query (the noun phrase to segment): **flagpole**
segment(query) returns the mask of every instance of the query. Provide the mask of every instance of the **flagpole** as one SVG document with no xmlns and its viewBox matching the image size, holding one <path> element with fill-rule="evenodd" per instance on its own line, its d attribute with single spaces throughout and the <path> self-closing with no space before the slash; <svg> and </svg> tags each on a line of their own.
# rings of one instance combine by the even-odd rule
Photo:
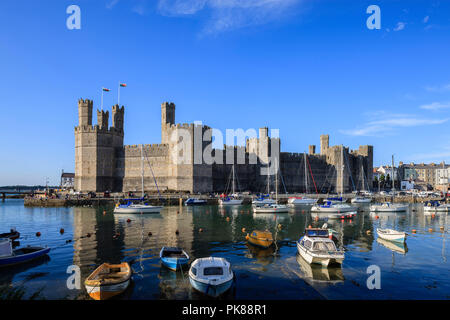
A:
<svg viewBox="0 0 450 320">
<path fill-rule="evenodd" d="M 118 91 L 118 104 L 120 107 L 120 82 L 119 80 Z"/>
<path fill-rule="evenodd" d="M 102 86 L 102 90 L 100 91 L 102 91 L 101 100 L 101 109 L 103 112 L 103 91 L 104 91 Z"/>
</svg>

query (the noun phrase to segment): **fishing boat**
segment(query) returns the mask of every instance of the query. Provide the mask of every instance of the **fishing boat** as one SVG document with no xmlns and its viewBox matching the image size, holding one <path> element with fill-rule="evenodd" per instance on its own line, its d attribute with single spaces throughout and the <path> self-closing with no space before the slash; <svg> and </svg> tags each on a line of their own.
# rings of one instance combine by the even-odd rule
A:
<svg viewBox="0 0 450 320">
<path fill-rule="evenodd" d="M 195 198 L 189 198 L 185 201 L 184 205 L 186 206 L 203 205 L 207 204 L 207 200 L 203 199 Z"/>
<path fill-rule="evenodd" d="M 343 251 L 337 249 L 335 244 L 329 237 L 329 233 L 327 229 L 315 228 L 306 228 L 305 235 L 298 240 L 297 245 L 298 253 L 310 264 L 320 264 L 323 266 L 328 266 L 332 264 L 342 264 L 345 256 Z"/>
<path fill-rule="evenodd" d="M 371 198 L 361 197 L 358 196 L 358 197 L 353 198 L 351 201 L 351 203 L 369 203 L 373 200 Z"/>
<path fill-rule="evenodd" d="M 246 235 L 246 239 L 250 244 L 264 248 L 268 248 L 269 247 L 274 243 L 274 240 L 271 232 L 267 230 L 263 231 L 255 230 L 251 233 Z"/>
<path fill-rule="evenodd" d="M 138 214 L 153 213 L 159 213 L 164 208 L 161 206 L 155 206 L 145 203 L 144 184 L 144 158 L 143 147 L 141 144 L 141 183 L 142 195 L 140 199 L 124 199 L 128 202 L 126 204 L 122 204 L 118 203 L 114 209 L 114 213 L 134 213 Z M 134 201 L 138 201 L 141 203 L 134 203 Z M 159 193 L 158 185 L 157 188 Z M 156 179 L 154 183 L 156 184 Z M 153 175 L 153 170 L 152 173 Z"/>
<path fill-rule="evenodd" d="M 20 237 L 20 233 L 14 228 L 10 229 L 10 232 L 6 233 L 2 233 L 0 234 L 0 238 L 6 238 L 11 240 L 15 240 L 19 238 Z"/>
<path fill-rule="evenodd" d="M 228 291 L 233 286 L 234 275 L 230 264 L 226 259 L 217 257 L 209 257 L 205 258 L 200 258 L 195 260 L 191 265 L 189 272 L 189 278 L 191 286 L 196 290 L 211 297 L 217 297 Z"/>
<path fill-rule="evenodd" d="M 231 191 L 232 197 L 224 195 L 220 200 L 219 198 L 219 206 L 241 205 L 243 201 L 242 199 L 238 199 L 235 197 L 235 172 L 234 163 L 232 166 L 231 178 L 232 180 L 232 189 Z"/>
<path fill-rule="evenodd" d="M 449 212 L 450 210 L 450 204 L 442 204 L 437 201 L 428 201 L 424 203 L 423 209 L 425 213 L 444 212 Z"/>
<path fill-rule="evenodd" d="M 407 234 L 404 232 L 394 230 L 390 229 L 383 229 L 377 228 L 377 233 L 379 237 L 385 240 L 393 241 L 398 242 L 404 242 L 406 238 Z"/>
<path fill-rule="evenodd" d="M 402 212 L 407 211 L 409 207 L 408 205 L 400 204 L 396 204 L 388 202 L 380 204 L 375 204 L 370 206 L 370 211 L 375 212 Z"/>
<path fill-rule="evenodd" d="M 189 256 L 182 248 L 174 247 L 163 247 L 160 252 L 160 258 L 163 265 L 172 270 L 175 271 L 178 269 L 182 269 L 184 267 L 188 265 L 189 260 Z"/>
<path fill-rule="evenodd" d="M 37 247 L 31 246 L 13 249 L 11 240 L 7 238 L 2 238 L 4 239 L 0 239 L 0 267 L 3 267 L 15 265 L 32 261 L 32 260 L 40 258 L 48 254 L 51 248 L 43 247 Z"/>
<path fill-rule="evenodd" d="M 115 264 L 104 263 L 92 272 L 85 281 L 85 287 L 89 295 L 96 300 L 105 300 L 120 294 L 126 290 L 130 283 L 132 271 L 130 265 L 126 262 Z"/>
</svg>

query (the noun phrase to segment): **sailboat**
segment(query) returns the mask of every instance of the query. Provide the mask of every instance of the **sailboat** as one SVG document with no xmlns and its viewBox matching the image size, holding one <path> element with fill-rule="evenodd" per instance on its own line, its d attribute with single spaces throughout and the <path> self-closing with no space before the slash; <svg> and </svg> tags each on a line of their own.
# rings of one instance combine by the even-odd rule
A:
<svg viewBox="0 0 450 320">
<path fill-rule="evenodd" d="M 162 206 L 155 206 L 144 203 L 144 162 L 143 147 L 141 144 L 141 175 L 142 193 L 142 197 L 139 199 L 124 199 L 128 202 L 125 204 L 117 204 L 114 210 L 114 213 L 160 213 Z M 136 204 L 132 202 L 137 200 L 142 203 Z"/>
<path fill-rule="evenodd" d="M 237 205 L 241 205 L 243 200 L 241 199 L 231 198 L 228 196 L 226 196 L 219 200 L 219 204 L 220 206 Z M 232 166 L 232 174 L 231 172 L 232 178 L 232 195 L 234 198 L 235 194 L 235 174 L 234 163 Z"/>
<path fill-rule="evenodd" d="M 259 205 L 253 207 L 253 211 L 256 213 L 286 213 L 290 210 L 289 209 L 286 205 L 278 204 L 278 173 L 279 167 L 277 166 L 277 162 L 275 158 L 275 165 L 277 169 L 276 172 L 275 177 L 276 183 L 275 181 L 276 193 L 276 203 L 274 203 Z"/>
<path fill-rule="evenodd" d="M 306 197 L 290 197 L 288 201 L 288 204 L 292 206 L 299 205 L 312 205 L 316 203 L 317 203 L 318 199 L 314 199 Z M 305 184 L 306 194 L 309 190 L 308 185 L 307 164 L 307 162 L 306 153 L 304 153 L 304 174 Z"/>
<path fill-rule="evenodd" d="M 373 200 L 371 198 L 362 196 L 357 196 L 351 200 L 351 203 L 369 203 Z M 362 185 L 363 190 L 365 187 L 364 183 L 365 179 L 364 167 L 361 162 Z M 367 191 L 363 191 L 363 193 L 367 193 Z"/>
<path fill-rule="evenodd" d="M 270 186 L 269 171 L 269 167 L 268 165 L 267 174 L 267 195 L 262 195 L 258 198 L 252 201 L 252 205 L 255 206 L 259 206 L 269 204 L 276 204 L 276 201 L 270 198 Z"/>
<path fill-rule="evenodd" d="M 342 202 L 343 203 L 334 203 L 331 201 L 326 201 L 326 203 L 321 205 L 316 204 L 312 206 L 311 211 L 311 212 L 316 213 L 329 213 L 336 214 L 341 217 L 346 217 L 348 216 L 343 216 L 340 214 L 350 212 L 356 212 L 357 208 L 354 207 Z M 343 149 L 343 145 L 341 148 L 341 195 L 339 199 L 342 199 L 342 193 L 344 188 L 343 181 L 344 172 L 343 155 L 344 157 Z"/>
</svg>

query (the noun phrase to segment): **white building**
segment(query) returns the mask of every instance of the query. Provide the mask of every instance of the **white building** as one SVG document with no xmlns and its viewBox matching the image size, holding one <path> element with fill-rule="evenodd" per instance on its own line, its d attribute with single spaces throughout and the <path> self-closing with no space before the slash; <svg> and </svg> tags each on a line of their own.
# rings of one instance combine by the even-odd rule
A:
<svg viewBox="0 0 450 320">
<path fill-rule="evenodd" d="M 436 178 L 435 176 L 435 178 L 436 184 L 441 185 L 447 185 L 450 181 L 450 165 L 449 167 L 443 168 L 437 168 L 435 171 Z"/>
<path fill-rule="evenodd" d="M 389 174 L 389 176 L 391 180 L 393 179 L 397 180 L 398 178 L 398 168 L 394 167 L 394 174 L 392 174 L 392 167 L 388 166 L 380 166 L 377 170 L 377 171 L 381 176 L 381 174 L 385 176 L 386 178 Z"/>
</svg>

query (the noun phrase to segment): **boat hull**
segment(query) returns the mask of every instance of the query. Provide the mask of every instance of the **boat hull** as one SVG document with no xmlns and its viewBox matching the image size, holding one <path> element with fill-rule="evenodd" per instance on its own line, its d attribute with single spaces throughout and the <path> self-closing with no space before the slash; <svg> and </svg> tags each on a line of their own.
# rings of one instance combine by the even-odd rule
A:
<svg viewBox="0 0 450 320">
<path fill-rule="evenodd" d="M 297 242 L 297 246 L 298 252 L 304 260 L 310 264 L 318 264 L 327 267 L 332 264 L 342 264 L 344 258 L 318 256 L 311 254 L 302 246 Z"/>
<path fill-rule="evenodd" d="M 391 233 L 386 233 L 380 232 L 377 228 L 377 233 L 380 238 L 386 240 L 396 242 L 405 242 L 406 237 L 406 233 L 401 232 L 395 233 L 389 234 Z"/>
<path fill-rule="evenodd" d="M 394 206 L 390 207 L 376 206 L 371 206 L 370 209 L 370 211 L 375 212 L 404 212 L 408 210 L 408 206 Z"/>
<path fill-rule="evenodd" d="M 187 266 L 188 266 L 189 259 L 185 258 L 163 258 L 165 257 L 161 258 L 162 265 L 173 271 L 181 270 L 182 269 Z"/>
<path fill-rule="evenodd" d="M 251 235 L 249 236 L 247 236 L 248 243 L 258 247 L 264 248 L 268 248 L 273 245 L 273 239 L 264 239 L 252 237 Z"/>
<path fill-rule="evenodd" d="M 19 264 L 24 263 L 26 263 L 35 259 L 37 259 L 49 253 L 50 249 L 51 248 L 33 247 L 25 247 L 27 248 L 22 248 L 28 250 L 36 250 L 34 251 L 29 253 L 11 256 L 9 257 L 0 257 L 0 267 L 5 267 Z M 19 251 L 23 249 L 16 249 L 17 250 L 14 250 L 15 253 L 19 252 Z"/>
<path fill-rule="evenodd" d="M 244 200 L 233 199 L 231 200 L 219 200 L 219 205 L 222 206 L 226 206 L 241 205 L 243 201 Z"/>
<path fill-rule="evenodd" d="M 370 199 L 359 199 L 355 198 L 351 200 L 351 203 L 371 203 L 372 200 Z"/>
<path fill-rule="evenodd" d="M 209 296 L 216 298 L 227 292 L 232 286 L 233 282 L 233 278 L 225 282 L 215 285 L 216 284 L 211 284 L 198 281 L 190 277 L 189 279 L 190 281 L 191 286 L 197 291 Z"/>
<path fill-rule="evenodd" d="M 424 208 L 424 212 L 432 213 L 433 212 L 448 212 L 450 211 L 450 207 L 448 206 L 429 207 L 427 207 L 426 205 Z"/>
<path fill-rule="evenodd" d="M 357 208 L 350 206 L 335 207 L 331 206 L 332 207 L 313 206 L 311 210 L 312 212 L 325 213 L 338 213 L 338 214 L 342 213 L 353 212 L 357 211 Z"/>
<path fill-rule="evenodd" d="M 311 199 L 308 198 L 304 199 L 290 199 L 288 202 L 288 204 L 293 206 L 300 205 L 298 206 L 305 205 L 313 205 L 317 203 L 318 199 Z"/>
<path fill-rule="evenodd" d="M 87 291 L 90 297 L 94 299 L 95 300 L 106 300 L 118 295 L 122 293 L 126 290 L 130 283 L 130 279 L 128 279 L 123 282 L 115 284 L 107 285 L 95 286 L 85 285 Z"/>
</svg>

